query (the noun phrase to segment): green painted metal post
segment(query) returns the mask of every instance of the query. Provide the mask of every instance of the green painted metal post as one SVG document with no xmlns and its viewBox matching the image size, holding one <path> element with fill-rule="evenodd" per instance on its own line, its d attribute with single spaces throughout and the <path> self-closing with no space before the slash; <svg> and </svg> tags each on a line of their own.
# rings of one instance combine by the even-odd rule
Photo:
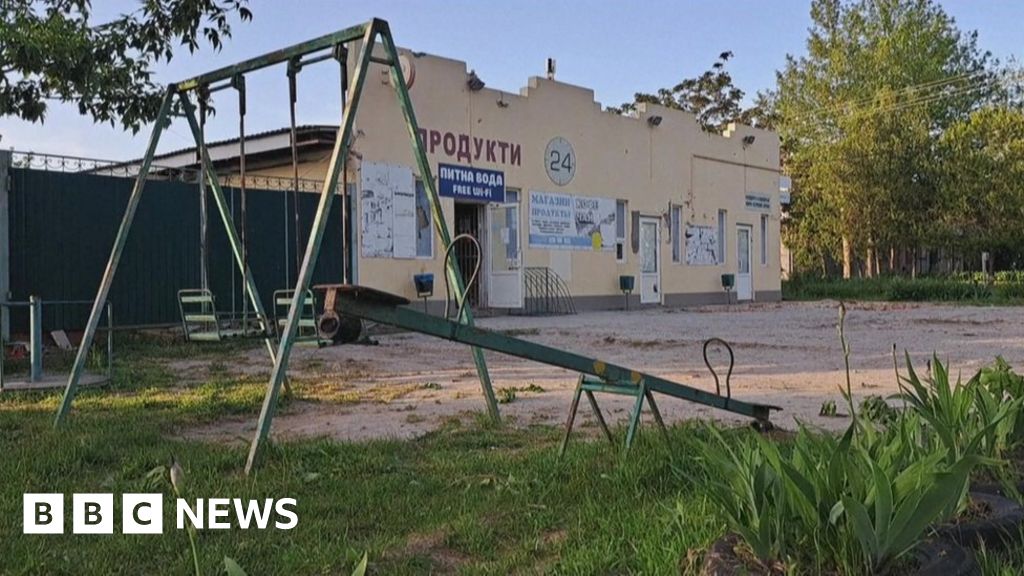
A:
<svg viewBox="0 0 1024 576">
<path fill-rule="evenodd" d="M 75 361 L 68 379 L 64 394 L 55 418 L 55 426 L 60 425 L 69 411 L 77 390 L 99 322 L 104 310 L 118 265 L 140 200 L 165 123 L 168 119 L 172 100 L 177 91 L 176 86 L 172 85 L 167 89 L 155 122 L 152 134 L 116 237 L 114 245 L 76 355 Z"/>
<path fill-rule="evenodd" d="M 606 422 L 603 417 L 595 397 L 592 390 L 587 389 L 585 393 L 593 411 L 596 419 L 606 438 L 614 445 L 614 439 Z"/>
<path fill-rule="evenodd" d="M 637 395 L 626 436 L 625 443 L 625 449 L 628 451 L 632 444 L 634 436 L 639 427 L 642 411 L 643 402 L 645 398 L 645 383 L 641 382 L 639 386 L 640 388 Z"/>
<path fill-rule="evenodd" d="M 195 109 L 186 93 L 179 96 L 183 111 L 197 144 L 197 148 L 201 150 L 201 171 L 212 193 L 228 238 L 235 261 L 244 278 L 247 294 L 259 319 L 265 336 L 264 341 L 271 361 L 275 363 L 275 352 L 268 319 L 261 300 L 251 271 L 246 264 L 245 253 L 233 220 L 233 215 L 228 205 L 207 149 L 202 143 L 203 134 L 195 114 Z"/>
<path fill-rule="evenodd" d="M 577 388 L 574 393 L 566 423 L 564 435 L 559 451 L 559 459 L 563 456 L 566 451 L 569 441 L 571 433 L 575 420 L 583 388 L 584 375 L 581 375 L 578 380 Z"/>
<path fill-rule="evenodd" d="M 335 195 L 340 172 L 345 169 L 351 143 L 352 130 L 380 20 L 374 20 L 365 30 L 354 82 L 352 100 L 343 115 L 342 124 L 339 129 L 324 185 L 293 294 L 284 330 L 281 337 L 274 367 L 262 407 L 255 435 L 250 447 L 246 465 L 246 474 L 250 473 L 254 466 L 261 446 L 269 434 L 280 388 L 286 376 L 288 361 L 297 334 L 303 301 L 310 284 L 329 216 L 329 210 Z"/>
<path fill-rule="evenodd" d="M 667 443 L 669 442 L 668 430 L 660 411 L 658 408 L 653 395 L 650 390 L 645 390 L 644 393 L 656 422 L 659 427 L 660 428 Z"/>
<path fill-rule="evenodd" d="M 396 92 L 400 106 L 405 117 L 417 165 L 431 208 L 436 230 L 441 240 L 442 248 L 448 250 L 451 240 L 427 157 L 418 133 L 418 125 L 405 80 L 399 65 L 399 56 L 386 22 L 380 22 L 381 36 L 387 56 L 390 61 L 391 83 Z M 472 354 L 489 413 L 495 422 L 500 422 L 500 414 L 482 349 L 472 346 Z M 467 294 L 456 259 L 449 259 L 446 271 L 450 283 L 454 288 L 457 303 L 463 311 L 459 319 L 464 324 L 473 326 L 472 313 L 469 306 L 462 306 Z"/>
</svg>

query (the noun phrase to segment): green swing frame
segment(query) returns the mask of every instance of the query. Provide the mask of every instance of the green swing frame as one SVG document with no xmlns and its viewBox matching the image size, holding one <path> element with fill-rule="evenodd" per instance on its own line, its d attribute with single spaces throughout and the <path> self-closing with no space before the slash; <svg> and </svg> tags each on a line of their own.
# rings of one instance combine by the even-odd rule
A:
<svg viewBox="0 0 1024 576">
<path fill-rule="evenodd" d="M 256 430 L 246 462 L 246 472 L 250 473 L 268 436 L 282 386 L 286 385 L 288 361 L 299 331 L 305 301 L 328 221 L 328 217 L 352 143 L 354 121 L 370 63 L 386 66 L 408 131 L 417 167 L 428 196 L 436 231 L 445 250 L 451 240 L 425 150 L 418 136 L 418 126 L 395 45 L 387 22 L 379 18 L 229 66 L 168 86 L 119 229 L 55 419 L 56 427 L 64 422 L 72 406 L 94 337 L 163 131 L 171 121 L 173 104 L 177 102 L 190 127 L 200 152 L 203 175 L 212 192 L 226 230 L 235 260 L 244 278 L 245 290 L 256 315 L 262 319 L 267 345 L 274 363 Z M 344 111 L 302 262 L 292 294 L 288 315 L 275 350 L 270 327 L 251 273 L 246 267 L 243 249 L 210 157 L 203 145 L 202 130 L 190 97 L 194 93 L 201 95 L 244 81 L 244 74 L 281 64 L 300 65 L 326 60 L 355 43 L 360 44 L 351 90 L 351 99 Z M 501 419 L 482 350 L 473 346 L 472 353 L 490 415 L 496 422 Z M 452 258 L 445 269 L 461 311 L 459 322 L 472 327 L 473 317 L 470 308 L 462 305 L 466 295 L 458 263 Z M 383 56 L 373 54 L 379 42 Z"/>
</svg>

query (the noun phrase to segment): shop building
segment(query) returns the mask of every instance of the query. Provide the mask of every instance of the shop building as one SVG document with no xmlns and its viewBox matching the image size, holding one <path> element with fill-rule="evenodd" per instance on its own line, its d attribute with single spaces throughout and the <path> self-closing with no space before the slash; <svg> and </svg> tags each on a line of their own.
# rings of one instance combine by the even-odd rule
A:
<svg viewBox="0 0 1024 576">
<path fill-rule="evenodd" d="M 704 132 L 691 114 L 651 104 L 640 105 L 634 115 L 621 115 L 604 110 L 592 90 L 537 76 L 516 94 L 492 88 L 463 62 L 404 50 L 401 57 L 417 119 L 451 234 L 471 234 L 483 246 L 480 274 L 471 296 L 477 308 L 517 311 L 538 295 L 527 289 L 523 274 L 538 269 L 563 283 L 578 309 L 621 309 L 627 300 L 621 288 L 633 278 L 629 306 L 671 306 L 781 299 L 779 138 L 772 132 L 735 124 L 720 135 Z M 408 132 L 384 67 L 373 63 L 361 98 L 345 182 L 351 281 L 417 299 L 414 276 L 431 273 L 438 280 L 429 304 L 435 308 L 443 304 L 443 252 L 433 231 L 431 214 L 409 143 Z M 247 142 L 247 149 L 261 153 L 261 163 L 249 162 L 252 173 L 288 177 L 292 172 L 287 131 L 274 131 Z M 323 178 L 333 140 L 322 127 L 303 127 L 299 170 L 303 178 Z M 209 147 L 220 166 L 229 168 L 238 143 L 224 142 Z M 455 250 L 467 278 L 476 257 L 468 243 Z M 185 166 L 194 155 L 177 153 L 156 159 L 163 166 L 175 159 Z"/>
</svg>

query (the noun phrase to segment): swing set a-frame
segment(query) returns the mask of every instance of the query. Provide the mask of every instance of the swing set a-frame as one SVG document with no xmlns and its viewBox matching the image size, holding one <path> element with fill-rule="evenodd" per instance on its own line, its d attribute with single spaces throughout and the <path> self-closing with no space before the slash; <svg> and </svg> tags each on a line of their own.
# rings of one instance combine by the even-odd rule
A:
<svg viewBox="0 0 1024 576">
<path fill-rule="evenodd" d="M 289 357 L 297 336 L 330 211 L 351 148 L 354 121 L 370 64 L 386 66 L 406 125 L 417 168 L 429 201 L 434 225 L 446 254 L 452 243 L 408 91 L 387 21 L 376 19 L 168 86 L 87 324 L 54 422 L 61 425 L 71 407 L 164 127 L 170 122 L 175 101 L 187 120 L 199 151 L 202 177 L 209 186 L 226 230 L 236 264 L 243 275 L 245 291 L 260 325 L 274 364 L 245 468 L 250 473 L 269 434 L 281 389 L 285 385 Z M 343 114 L 284 325 L 275 348 L 269 323 L 258 292 L 212 162 L 204 145 L 202 128 L 190 98 L 196 95 L 201 103 L 212 92 L 228 86 L 244 86 L 244 74 L 285 63 L 292 69 L 332 58 L 342 61 L 343 80 L 347 75 L 344 55 L 353 43 L 360 43 L 349 99 Z M 496 422 L 500 418 L 483 353 L 483 348 L 573 370 L 581 374 L 567 424 L 563 446 L 568 441 L 581 395 L 585 393 L 606 434 L 611 438 L 592 393 L 599 392 L 631 396 L 636 398 L 626 442 L 628 448 L 640 419 L 640 412 L 645 399 L 662 425 L 652 393 L 656 392 L 754 418 L 757 422 L 768 426 L 770 412 L 778 407 L 746 402 L 678 383 L 596 359 L 474 327 L 471 309 L 466 304 L 466 290 L 456 258 L 445 258 L 445 273 L 459 309 L 454 321 L 409 309 L 407 299 L 368 288 L 348 285 L 329 285 L 317 287 L 326 292 L 325 307 L 332 312 L 396 326 L 470 346 L 489 412 Z M 382 55 L 374 54 L 379 45 Z"/>
<path fill-rule="evenodd" d="M 209 187 L 227 234 L 235 262 L 242 274 L 245 293 L 265 337 L 274 366 L 262 408 L 257 431 L 247 462 L 247 471 L 252 468 L 261 445 L 268 435 L 281 388 L 285 384 L 288 359 L 297 335 L 303 309 L 328 221 L 328 216 L 351 147 L 354 121 L 370 63 L 386 66 L 407 126 L 414 155 L 427 192 L 435 226 L 444 249 L 450 244 L 450 237 L 425 152 L 418 137 L 417 123 L 399 61 L 399 56 L 386 20 L 374 19 L 366 23 L 351 27 L 201 75 L 167 87 L 119 229 L 55 419 L 59 426 L 67 416 L 76 394 L 105 303 L 108 297 L 163 131 L 171 121 L 176 104 L 187 121 L 199 152 L 201 177 Z M 192 98 L 205 102 L 204 98 L 221 87 L 244 85 L 244 74 L 285 63 L 290 69 L 346 54 L 348 47 L 357 43 L 359 49 L 349 100 L 345 108 L 292 296 L 286 321 L 275 350 L 271 326 L 251 272 L 247 267 L 244 249 L 211 159 L 204 146 L 203 133 Z M 497 420 L 499 414 L 482 351 L 474 347 L 473 355 L 491 416 Z M 456 261 L 451 259 L 445 270 L 459 304 L 465 299 L 465 287 Z M 469 306 L 462 306 L 461 322 L 472 324 L 472 314 Z M 378 45 L 383 49 L 383 57 L 373 54 Z M 344 61 L 341 73 L 346 74 Z"/>
</svg>

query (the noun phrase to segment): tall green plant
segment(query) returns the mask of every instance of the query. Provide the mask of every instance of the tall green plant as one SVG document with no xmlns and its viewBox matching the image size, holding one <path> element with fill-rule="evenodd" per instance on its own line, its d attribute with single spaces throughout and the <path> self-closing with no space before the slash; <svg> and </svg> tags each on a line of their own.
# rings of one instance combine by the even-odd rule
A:
<svg viewBox="0 0 1024 576">
<path fill-rule="evenodd" d="M 1018 433 L 1015 428 L 1020 419 L 1024 397 L 1008 398 L 996 387 L 982 386 L 982 371 L 965 383 L 958 376 L 955 382 L 951 381 L 948 368 L 934 355 L 932 362 L 932 375 L 922 380 L 914 370 L 908 355 L 906 355 L 907 375 L 900 378 L 901 391 L 896 397 L 903 399 L 909 408 L 920 416 L 927 424 L 926 430 L 935 436 L 947 450 L 947 459 L 951 464 L 966 455 L 979 455 L 985 459 L 981 463 L 1009 483 L 1001 458 Z"/>
<path fill-rule="evenodd" d="M 732 530 L 739 534 L 759 560 L 766 563 L 773 559 L 787 557 L 791 546 L 785 517 L 782 513 L 785 508 L 785 491 L 776 468 L 772 466 L 761 445 L 747 437 L 743 438 L 735 445 L 725 440 L 719 431 L 713 427 L 708 427 L 710 442 L 704 445 L 704 460 L 712 473 L 703 481 L 709 486 L 708 495 L 718 507 Z"/>
<path fill-rule="evenodd" d="M 801 427 L 791 445 L 782 447 L 761 437 L 748 435 L 730 441 L 713 429 L 702 459 L 709 467 L 707 490 L 731 530 L 736 531 L 764 566 L 776 561 L 815 572 L 840 571 L 847 574 L 872 574 L 889 570 L 924 538 L 928 526 L 952 516 L 968 483 L 969 475 L 982 458 L 972 455 L 949 460 L 946 446 L 922 438 L 922 420 L 912 413 L 881 429 L 866 421 L 854 421 L 840 438 Z"/>
<path fill-rule="evenodd" d="M 1024 402 L 1024 377 L 1015 373 L 1007 362 L 1002 357 L 998 356 L 993 364 L 982 369 L 978 376 L 980 385 L 992 394 L 994 400 L 1001 402 Z M 1019 408 L 1016 412 L 1016 417 L 1011 419 L 1008 425 L 1010 429 L 1007 435 L 1008 448 L 1012 448 L 1024 443 L 1024 408 Z"/>
</svg>

